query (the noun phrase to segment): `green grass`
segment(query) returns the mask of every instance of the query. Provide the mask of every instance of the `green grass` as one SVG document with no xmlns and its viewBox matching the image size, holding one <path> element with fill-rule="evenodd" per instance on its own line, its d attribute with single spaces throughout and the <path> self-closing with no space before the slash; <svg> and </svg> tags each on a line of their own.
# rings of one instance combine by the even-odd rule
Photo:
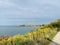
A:
<svg viewBox="0 0 60 45">
<path fill-rule="evenodd" d="M 39 28 L 24 35 L 15 35 L 17 36 L 10 37 L 7 39 L 3 38 L 0 42 L 0 45 L 48 45 L 51 41 L 49 40 L 52 40 L 57 33 L 57 30 L 55 29 L 51 29 L 50 27 L 46 28 L 46 27 L 41 29 L 40 26 Z"/>
<path fill-rule="evenodd" d="M 0 45 L 49 45 L 53 39 L 60 29 L 60 19 L 56 20 L 58 21 L 52 22 L 49 24 L 45 24 L 39 25 L 41 26 L 37 29 L 27 33 L 28 34 L 20 35 L 16 35 L 11 37 L 5 38 L 7 37 L 0 37 Z"/>
</svg>

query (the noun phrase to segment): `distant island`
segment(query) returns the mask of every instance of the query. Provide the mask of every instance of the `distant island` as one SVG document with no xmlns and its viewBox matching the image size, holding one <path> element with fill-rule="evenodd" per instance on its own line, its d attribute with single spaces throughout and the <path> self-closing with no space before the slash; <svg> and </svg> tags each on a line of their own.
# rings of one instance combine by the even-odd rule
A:
<svg viewBox="0 0 60 45">
<path fill-rule="evenodd" d="M 30 27 L 35 26 L 33 27 L 37 26 L 41 26 L 39 25 L 27 24 L 29 25 L 25 24 L 27 25 L 19 25 L 19 27 Z"/>
</svg>

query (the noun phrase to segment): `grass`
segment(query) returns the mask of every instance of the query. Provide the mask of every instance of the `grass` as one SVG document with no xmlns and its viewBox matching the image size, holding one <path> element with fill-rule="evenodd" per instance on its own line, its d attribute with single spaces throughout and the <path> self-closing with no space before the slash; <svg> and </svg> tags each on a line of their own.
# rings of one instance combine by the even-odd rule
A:
<svg viewBox="0 0 60 45">
<path fill-rule="evenodd" d="M 6 36 L 5 38 L 1 38 L 1 40 L 0 40 L 0 45 L 48 45 L 50 43 L 50 40 L 52 40 L 53 38 L 56 34 L 57 33 L 57 30 L 56 29 L 53 29 L 48 27 L 48 28 L 40 28 L 40 27 L 37 29 L 28 33 L 24 35 L 16 35 L 12 37 L 9 37 L 7 38 Z M 49 40 L 49 39 L 51 39 Z"/>
<path fill-rule="evenodd" d="M 49 45 L 52 40 L 57 33 L 59 30 L 60 32 L 60 19 L 56 20 L 58 21 L 52 22 L 50 24 L 46 24 L 40 25 L 40 27 L 39 28 L 28 33 L 23 35 L 16 35 L 11 37 L 7 36 L 3 37 L 5 36 L 1 36 L 0 39 L 0 45 Z M 42 26 L 42 27 L 41 28 L 41 26 Z"/>
</svg>

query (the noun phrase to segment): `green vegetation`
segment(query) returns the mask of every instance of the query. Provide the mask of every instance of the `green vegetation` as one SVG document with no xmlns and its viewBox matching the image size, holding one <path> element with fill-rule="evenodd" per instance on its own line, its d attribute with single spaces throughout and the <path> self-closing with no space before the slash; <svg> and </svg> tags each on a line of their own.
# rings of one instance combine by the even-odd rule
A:
<svg viewBox="0 0 60 45">
<path fill-rule="evenodd" d="M 60 29 L 59 30 L 60 26 L 60 19 L 58 19 L 58 20 L 49 24 L 44 24 L 39 26 L 41 27 L 38 27 L 38 29 L 32 31 L 26 34 L 22 35 L 16 35 L 12 37 L 0 37 L 0 45 L 49 45 L 49 44 L 52 40 L 53 38 Z"/>
</svg>

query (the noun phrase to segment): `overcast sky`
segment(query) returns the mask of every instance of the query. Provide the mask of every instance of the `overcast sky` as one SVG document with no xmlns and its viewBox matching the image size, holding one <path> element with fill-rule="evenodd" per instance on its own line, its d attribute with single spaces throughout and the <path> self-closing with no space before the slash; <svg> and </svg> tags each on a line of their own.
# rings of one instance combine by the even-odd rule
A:
<svg viewBox="0 0 60 45">
<path fill-rule="evenodd" d="M 59 18 L 60 18 L 60 0 L 0 0 L 0 25 L 13 25 L 26 24 L 41 24 L 50 22 Z"/>
</svg>

